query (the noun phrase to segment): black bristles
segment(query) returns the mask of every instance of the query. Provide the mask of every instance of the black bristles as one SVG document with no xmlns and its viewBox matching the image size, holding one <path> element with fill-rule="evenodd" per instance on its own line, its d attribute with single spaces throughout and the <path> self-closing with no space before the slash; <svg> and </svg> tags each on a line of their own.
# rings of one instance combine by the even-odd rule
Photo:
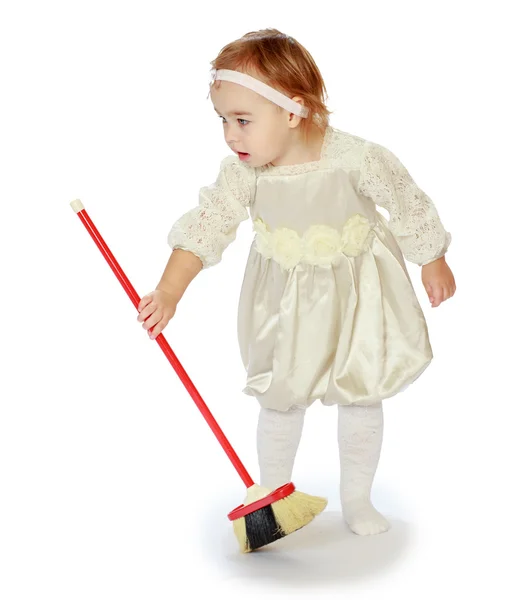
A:
<svg viewBox="0 0 505 600">
<path fill-rule="evenodd" d="M 283 537 L 285 537 L 276 521 L 271 505 L 268 505 L 245 516 L 246 533 L 250 549 L 254 550 L 266 545 Z"/>
</svg>

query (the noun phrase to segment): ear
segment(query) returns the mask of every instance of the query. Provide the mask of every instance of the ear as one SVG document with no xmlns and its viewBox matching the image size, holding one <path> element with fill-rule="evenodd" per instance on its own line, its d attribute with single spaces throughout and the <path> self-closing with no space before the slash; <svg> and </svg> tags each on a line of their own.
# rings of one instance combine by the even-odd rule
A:
<svg viewBox="0 0 505 600">
<path fill-rule="evenodd" d="M 299 124 L 302 119 L 300 116 L 293 113 L 289 113 L 289 123 L 290 127 L 295 127 Z M 301 97 L 297 96 L 293 96 L 292 99 L 293 100 L 298 103 L 304 106 L 304 101 Z"/>
</svg>

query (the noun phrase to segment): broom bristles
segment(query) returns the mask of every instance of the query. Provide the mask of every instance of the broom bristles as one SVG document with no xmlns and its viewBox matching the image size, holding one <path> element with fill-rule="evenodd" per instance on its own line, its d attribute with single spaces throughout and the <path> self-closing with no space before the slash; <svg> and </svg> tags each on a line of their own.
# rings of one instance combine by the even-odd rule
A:
<svg viewBox="0 0 505 600">
<path fill-rule="evenodd" d="M 296 490 L 289 495 L 244 517 L 233 520 L 233 527 L 241 552 L 247 553 L 296 531 L 311 522 L 316 516 L 322 512 L 327 505 L 327 499 L 310 495 Z M 272 514 L 275 521 L 275 527 L 272 527 Z M 265 511 L 265 519 L 261 518 Z"/>
<path fill-rule="evenodd" d="M 285 498 L 275 502 L 272 506 L 276 520 L 285 536 L 305 526 L 324 510 L 327 505 L 327 499 L 320 497 L 310 495 L 296 490 Z"/>
<path fill-rule="evenodd" d="M 235 535 L 239 544 L 240 551 L 244 553 L 250 551 L 251 549 L 249 546 L 247 534 L 246 530 L 245 517 L 240 518 L 236 519 L 232 522 Z"/>
</svg>

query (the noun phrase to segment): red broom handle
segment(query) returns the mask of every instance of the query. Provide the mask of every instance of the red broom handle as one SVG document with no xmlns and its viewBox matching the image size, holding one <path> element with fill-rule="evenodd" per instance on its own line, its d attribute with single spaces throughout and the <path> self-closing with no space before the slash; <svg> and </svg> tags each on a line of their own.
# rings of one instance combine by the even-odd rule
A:
<svg viewBox="0 0 505 600">
<path fill-rule="evenodd" d="M 216 421 L 191 380 L 161 332 L 155 339 L 166 356 L 218 440 L 244 483 L 248 488 L 255 483 L 252 479 Z M 138 295 L 105 242 L 87 213 L 80 200 L 75 200 L 70 203 L 100 250 L 133 303 L 137 311 L 141 299 Z"/>
</svg>

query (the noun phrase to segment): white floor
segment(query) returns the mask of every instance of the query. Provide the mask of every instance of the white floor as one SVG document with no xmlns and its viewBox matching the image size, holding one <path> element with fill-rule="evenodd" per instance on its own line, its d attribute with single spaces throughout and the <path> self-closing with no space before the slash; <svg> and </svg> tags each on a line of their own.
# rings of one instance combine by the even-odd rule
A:
<svg viewBox="0 0 505 600">
<path fill-rule="evenodd" d="M 239 555 L 234 538 L 221 532 L 211 525 L 202 530 L 203 542 L 213 563 L 224 580 L 231 576 L 253 586 L 284 589 L 293 586 L 300 589 L 305 588 L 336 589 L 351 582 L 375 579 L 385 576 L 393 569 L 398 569 L 411 550 L 413 533 L 411 525 L 395 519 L 391 530 L 379 536 L 369 537 L 359 537 L 348 530 L 343 523 L 341 513 L 336 511 L 325 511 L 306 527 L 253 553 Z M 214 548 L 217 536 L 219 548 Z"/>
</svg>

